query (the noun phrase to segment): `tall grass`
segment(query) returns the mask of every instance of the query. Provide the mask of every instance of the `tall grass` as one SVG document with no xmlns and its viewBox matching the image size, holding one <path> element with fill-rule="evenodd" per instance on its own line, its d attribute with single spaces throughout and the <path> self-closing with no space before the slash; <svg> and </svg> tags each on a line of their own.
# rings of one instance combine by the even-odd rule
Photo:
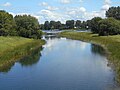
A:
<svg viewBox="0 0 120 90">
<path fill-rule="evenodd" d="M 115 68 L 116 74 L 116 81 L 120 83 L 120 35 L 110 36 L 99 36 L 96 34 L 94 34 L 86 32 L 64 32 L 60 33 L 61 36 L 66 37 L 72 39 L 81 40 L 93 43 L 98 44 L 102 46 L 107 50 L 108 54 L 108 58 Z"/>
<path fill-rule="evenodd" d="M 41 47 L 44 43 L 45 45 L 45 41 L 41 40 L 30 39 L 19 37 L 0 37 L 0 68 L 4 67 L 6 65 L 11 63 L 11 64 L 16 61 L 22 57 L 23 57 L 30 54 L 34 50 L 37 48 Z"/>
</svg>

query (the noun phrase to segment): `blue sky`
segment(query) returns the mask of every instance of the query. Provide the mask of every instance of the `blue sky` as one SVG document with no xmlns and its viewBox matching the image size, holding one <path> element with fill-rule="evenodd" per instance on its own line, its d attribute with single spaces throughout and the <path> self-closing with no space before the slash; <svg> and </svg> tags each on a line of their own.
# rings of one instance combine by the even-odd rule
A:
<svg viewBox="0 0 120 90">
<path fill-rule="evenodd" d="M 69 19 L 77 20 L 77 19 L 81 20 L 85 20 L 90 19 L 96 16 L 99 16 L 105 18 L 105 11 L 108 10 L 109 7 L 114 6 L 120 6 L 120 0 L 0 0 L 0 8 L 1 10 L 5 10 L 14 15 L 14 16 L 19 14 L 23 15 L 24 14 L 30 14 L 38 18 L 40 23 L 44 23 L 44 21 L 48 20 L 48 21 L 52 20 L 64 22 Z"/>
</svg>

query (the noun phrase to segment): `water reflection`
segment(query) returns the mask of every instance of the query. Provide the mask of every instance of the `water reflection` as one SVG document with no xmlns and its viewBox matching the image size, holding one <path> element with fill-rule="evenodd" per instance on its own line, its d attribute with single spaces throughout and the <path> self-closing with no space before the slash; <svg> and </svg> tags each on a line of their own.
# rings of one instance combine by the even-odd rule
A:
<svg viewBox="0 0 120 90">
<path fill-rule="evenodd" d="M 40 51 L 44 48 L 40 47 L 41 48 L 38 48 L 31 53 L 30 55 L 26 56 L 23 58 L 19 60 L 14 60 L 15 61 L 11 60 L 6 62 L 7 61 L 3 62 L 2 61 L 3 65 L 1 63 L 0 68 L 0 72 L 3 73 L 8 73 L 15 64 L 16 61 L 17 61 L 23 66 L 30 66 L 35 64 L 41 59 L 39 59 L 41 55 L 41 52 Z M 4 63 L 5 63 L 5 64 L 4 65 Z"/>
<path fill-rule="evenodd" d="M 41 56 L 41 52 L 40 52 L 43 48 L 44 47 L 40 47 L 40 48 L 35 50 L 35 51 L 30 54 L 32 55 L 29 55 L 21 59 L 19 62 L 22 66 L 31 66 L 35 64 L 39 61 Z"/>
<path fill-rule="evenodd" d="M 106 54 L 106 53 L 103 47 L 99 46 L 100 45 L 91 44 L 91 50 L 93 54 L 95 54 L 103 56 L 107 55 Z"/>
<path fill-rule="evenodd" d="M 105 90 L 108 88 L 114 87 L 115 83 L 114 82 L 114 74 L 111 68 L 107 66 L 108 61 L 107 63 L 106 57 L 101 55 L 104 55 L 104 51 L 103 48 L 102 48 L 97 45 L 96 45 L 80 41 L 67 39 L 63 38 L 54 38 L 49 37 L 50 35 L 49 36 L 48 34 L 48 38 L 43 37 L 47 42 L 44 46 L 44 48 L 40 54 L 41 49 L 36 51 L 29 56 L 25 57 L 18 62 L 14 66 L 10 72 L 6 74 L 0 74 L 0 90 L 10 90 L 12 87 L 12 90 Z"/>
<path fill-rule="evenodd" d="M 0 66 L 0 72 L 5 73 L 9 72 L 14 65 L 15 63 L 15 61 L 9 61 L 11 62 L 7 62 L 6 64 Z M 3 63 L 4 63 L 4 62 L 3 61 Z"/>
<path fill-rule="evenodd" d="M 44 35 L 42 39 L 48 40 L 50 39 L 61 38 L 59 36 L 53 35 Z"/>
</svg>

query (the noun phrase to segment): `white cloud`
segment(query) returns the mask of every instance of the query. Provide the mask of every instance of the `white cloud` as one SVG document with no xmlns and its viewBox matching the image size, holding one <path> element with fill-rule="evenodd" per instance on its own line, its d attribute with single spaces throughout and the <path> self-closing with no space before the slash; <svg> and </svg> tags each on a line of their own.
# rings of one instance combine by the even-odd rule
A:
<svg viewBox="0 0 120 90">
<path fill-rule="evenodd" d="M 44 2 L 38 4 L 41 6 L 48 6 L 48 3 Z"/>
<path fill-rule="evenodd" d="M 43 2 L 38 4 L 41 6 L 44 6 L 44 8 L 52 11 L 57 10 L 59 9 L 56 7 L 50 6 L 48 3 L 44 2 Z"/>
<path fill-rule="evenodd" d="M 104 5 L 102 6 L 102 10 L 106 11 L 110 8 L 111 4 L 111 0 L 104 0 Z"/>
<path fill-rule="evenodd" d="M 63 6 L 65 7 L 61 7 L 57 8 L 59 7 L 50 6 L 48 3 L 44 2 L 43 2 L 38 5 L 44 6 L 43 9 L 38 12 L 31 14 L 33 16 L 37 18 L 38 20 L 39 18 L 40 23 L 44 23 L 46 21 L 52 21 L 50 20 L 58 21 L 62 21 L 60 22 L 65 23 L 66 20 L 71 20 L 69 19 L 78 20 L 83 20 L 81 21 L 86 20 L 88 20 L 93 18 L 94 17 L 100 17 L 105 18 L 105 14 L 106 10 L 108 10 L 111 5 L 111 0 L 104 0 L 104 2 L 103 6 L 101 6 L 100 10 L 96 11 L 94 11 L 88 12 L 86 8 L 84 7 L 69 7 Z M 62 3 L 67 4 L 71 2 L 73 0 L 61 0 Z M 29 15 L 31 13 L 18 13 L 17 16 L 18 14 L 22 15 L 25 14 Z M 14 16 L 17 14 L 12 13 L 10 14 L 13 14 Z M 83 0 L 80 0 L 78 1 L 83 2 Z"/>
<path fill-rule="evenodd" d="M 95 17 L 103 17 L 104 13 L 103 15 L 103 12 L 99 11 L 93 11 L 91 12 L 86 12 L 84 16 L 85 19 L 86 17 L 86 20 L 89 20 Z"/>
<path fill-rule="evenodd" d="M 82 12 L 86 12 L 86 9 L 84 7 L 80 7 L 79 11 L 80 10 Z"/>
<path fill-rule="evenodd" d="M 104 0 L 104 3 L 107 4 L 111 4 L 111 0 Z"/>
<path fill-rule="evenodd" d="M 68 4 L 72 1 L 70 0 L 60 0 L 61 3 L 66 4 Z"/>
<path fill-rule="evenodd" d="M 68 16 L 72 18 L 70 19 L 77 20 L 78 19 L 83 20 L 84 18 L 85 13 L 87 12 L 85 8 L 83 7 L 79 7 L 75 8 L 67 8 L 66 13 L 64 14 L 70 15 Z"/>
<path fill-rule="evenodd" d="M 47 9 L 52 11 L 57 10 L 59 9 L 57 7 L 47 6 Z"/>
<path fill-rule="evenodd" d="M 65 21 L 70 19 L 77 20 L 78 20 L 78 19 L 83 21 L 84 20 L 89 20 L 93 18 L 94 17 L 100 17 L 105 18 L 105 14 L 106 10 L 108 10 L 111 5 L 111 0 L 104 0 L 104 3 L 102 7 L 101 5 L 101 9 L 97 11 L 94 11 L 88 12 L 85 7 L 76 7 L 72 8 L 74 7 L 69 8 L 71 7 L 66 7 L 65 9 L 65 6 L 63 10 L 63 8 L 59 8 L 59 9 L 64 11 L 60 12 L 54 10 L 58 10 L 58 8 L 52 7 L 49 6 L 49 5 L 44 9 L 39 12 L 38 16 L 40 16 L 40 22 L 45 23 L 43 22 L 47 20 L 50 21 L 52 20 L 57 21 L 62 21 L 60 22 L 65 23 Z M 70 3 L 70 0 L 66 1 L 67 0 L 62 1 L 65 3 Z"/>
<path fill-rule="evenodd" d="M 107 11 L 110 7 L 110 5 L 106 5 L 108 4 L 102 6 L 102 10 L 103 10 Z"/>
<path fill-rule="evenodd" d="M 10 2 L 7 2 L 2 5 L 3 6 L 8 7 L 12 5 Z"/>
<path fill-rule="evenodd" d="M 79 48 L 79 50 L 83 50 L 84 51 L 88 45 L 88 43 L 84 42 L 79 42 L 79 43 L 75 41 L 72 41 L 74 42 L 67 47 L 74 49 L 75 48 Z"/>
<path fill-rule="evenodd" d="M 49 52 L 51 52 L 56 44 L 58 43 L 58 40 L 57 39 L 51 40 L 53 39 L 50 39 L 46 42 L 48 43 L 43 46 L 44 48 L 48 48 Z M 47 54 L 46 52 L 45 54 Z"/>
<path fill-rule="evenodd" d="M 53 20 L 57 21 L 61 21 L 63 23 L 68 19 L 70 19 L 69 15 L 65 15 L 60 13 L 57 13 L 57 12 L 44 9 L 42 10 L 39 12 L 38 11 L 38 15 L 40 15 L 42 19 L 43 17 L 45 22 L 46 20 L 50 21 Z"/>
<path fill-rule="evenodd" d="M 107 10 L 108 10 L 111 5 L 111 0 L 104 0 L 104 4 L 101 8 L 101 9 L 97 11 L 93 11 L 89 12 L 85 11 L 83 15 L 83 19 L 86 20 L 92 19 L 94 17 L 100 17 L 105 18 L 105 14 Z"/>
</svg>

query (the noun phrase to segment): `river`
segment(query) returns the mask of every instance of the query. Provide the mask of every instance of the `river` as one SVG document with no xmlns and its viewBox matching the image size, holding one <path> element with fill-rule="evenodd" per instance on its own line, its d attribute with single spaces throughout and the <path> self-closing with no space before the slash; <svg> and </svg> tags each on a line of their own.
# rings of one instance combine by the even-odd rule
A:
<svg viewBox="0 0 120 90">
<path fill-rule="evenodd" d="M 115 77 L 114 72 L 111 67 L 108 66 L 108 62 L 104 49 L 100 46 L 85 42 L 63 38 L 59 37 L 60 38 L 55 37 L 51 38 L 47 37 L 48 38 L 45 38 L 47 42 L 43 47 L 36 51 L 32 54 L 20 60 L 13 64 L 8 65 L 5 69 L 0 70 L 0 90 L 111 90 L 116 87 L 115 83 L 114 78 Z"/>
</svg>

